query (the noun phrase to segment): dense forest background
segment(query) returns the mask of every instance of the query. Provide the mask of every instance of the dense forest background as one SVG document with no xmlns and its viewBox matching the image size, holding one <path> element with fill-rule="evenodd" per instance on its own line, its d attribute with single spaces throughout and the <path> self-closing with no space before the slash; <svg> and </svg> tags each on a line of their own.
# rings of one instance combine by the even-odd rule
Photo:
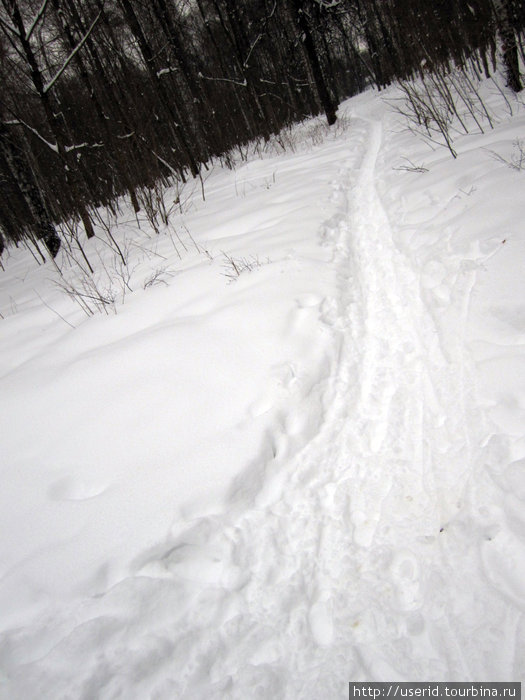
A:
<svg viewBox="0 0 525 700">
<path fill-rule="evenodd" d="M 522 87 L 518 64 L 524 53 L 525 5 L 521 0 L 277 0 L 41 0 L 0 0 L 0 253 L 6 242 L 42 241 L 54 256 L 61 245 L 56 226 L 66 220 L 80 221 L 87 236 L 93 236 L 93 212 L 101 205 L 114 207 L 118 198 L 126 193 L 137 213 L 147 200 L 146 192 L 157 183 L 199 177 L 211 158 L 221 156 L 228 165 L 228 152 L 235 146 L 256 139 L 265 140 L 291 122 L 324 112 L 329 123 L 335 122 L 338 102 L 372 84 L 381 89 L 396 80 L 467 65 L 479 74 L 489 76 L 501 58 L 510 88 L 518 92 Z"/>
</svg>

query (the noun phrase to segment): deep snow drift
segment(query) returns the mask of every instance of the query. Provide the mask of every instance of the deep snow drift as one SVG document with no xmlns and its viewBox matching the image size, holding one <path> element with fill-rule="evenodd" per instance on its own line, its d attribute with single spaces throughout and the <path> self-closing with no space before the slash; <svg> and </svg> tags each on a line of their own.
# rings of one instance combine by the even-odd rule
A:
<svg viewBox="0 0 525 700">
<path fill-rule="evenodd" d="M 160 235 L 131 217 L 114 232 L 129 264 L 119 267 L 103 231 L 84 248 L 96 267 L 97 288 L 115 299 L 108 313 L 89 317 L 56 286 L 65 282 L 49 263 L 39 267 L 26 249 L 10 249 L 0 273 L 0 466 L 0 692 L 4 698 L 344 698 L 349 680 L 521 680 L 525 678 L 525 171 L 512 166 L 525 138 L 525 108 L 512 96 L 507 104 L 490 81 L 484 95 L 497 120 L 496 129 L 457 138 L 458 159 L 412 134 L 383 98 L 372 90 L 341 105 L 341 121 L 330 130 L 315 119 L 281 136 L 291 142 L 283 153 L 275 142 L 231 171 L 215 166 L 207 175 L 203 202 L 199 186 L 188 184 Z M 81 288 L 64 253 L 58 262 L 66 279 Z"/>
</svg>

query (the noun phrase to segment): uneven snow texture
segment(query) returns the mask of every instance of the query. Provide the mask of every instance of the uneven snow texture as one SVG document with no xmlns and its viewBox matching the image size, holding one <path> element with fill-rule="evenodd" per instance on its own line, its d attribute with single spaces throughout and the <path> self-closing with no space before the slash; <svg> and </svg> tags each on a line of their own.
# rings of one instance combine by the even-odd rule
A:
<svg viewBox="0 0 525 700">
<path fill-rule="evenodd" d="M 339 108 L 348 128 L 325 132 L 317 120 L 297 128 L 295 150 L 241 163 L 235 171 L 211 170 L 204 203 L 197 188 L 160 236 L 128 226 L 129 255 L 134 254 L 137 286 L 162 263 L 163 281 L 127 295 L 116 315 L 87 318 L 53 285 L 50 265 L 38 267 L 27 251 L 13 250 L 0 275 L 0 412 L 2 489 L 0 495 L 0 695 L 13 700 L 32 698 L 345 698 L 350 680 L 525 680 L 525 175 L 493 157 L 509 158 L 525 132 L 525 112 L 518 100 L 506 105 L 490 83 L 485 97 L 499 118 L 494 130 L 457 139 L 458 158 L 415 137 L 372 90 Z M 255 263 L 230 284 L 227 256 Z M 173 230 L 192 232 L 183 255 L 176 256 Z"/>
</svg>

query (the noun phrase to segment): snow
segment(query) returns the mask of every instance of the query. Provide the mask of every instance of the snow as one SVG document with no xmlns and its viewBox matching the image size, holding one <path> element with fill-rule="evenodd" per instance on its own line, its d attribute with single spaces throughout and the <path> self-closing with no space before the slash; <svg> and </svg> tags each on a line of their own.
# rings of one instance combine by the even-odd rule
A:
<svg viewBox="0 0 525 700">
<path fill-rule="evenodd" d="M 512 112 L 492 84 L 486 83 L 485 99 L 497 120 L 495 129 L 456 138 L 457 159 L 408 130 L 383 97 L 371 90 L 342 104 L 334 128 L 314 119 L 283 134 L 284 152 L 275 140 L 230 171 L 216 163 L 206 175 L 204 202 L 198 184 L 188 183 L 159 234 L 125 210 L 114 233 L 127 257 L 127 268 L 118 265 L 102 229 L 84 248 L 96 268 L 95 285 L 112 299 L 105 313 L 88 316 L 56 284 L 64 282 L 50 264 L 38 266 L 26 248 L 9 250 L 0 273 L 0 472 L 0 697 L 10 698 L 269 698 L 345 697 L 350 680 L 522 680 L 525 676 L 525 306 L 525 233 L 523 228 L 525 173 L 508 166 L 525 131 L 524 106 L 510 96 Z M 63 250 L 58 261 L 66 280 L 80 289 L 77 269 Z"/>
</svg>

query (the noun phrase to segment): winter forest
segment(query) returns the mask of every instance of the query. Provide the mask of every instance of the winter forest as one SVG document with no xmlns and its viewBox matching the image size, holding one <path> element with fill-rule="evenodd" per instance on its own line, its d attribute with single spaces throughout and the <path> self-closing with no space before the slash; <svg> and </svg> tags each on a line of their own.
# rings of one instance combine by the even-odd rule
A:
<svg viewBox="0 0 525 700">
<path fill-rule="evenodd" d="M 0 0 L 0 700 L 344 700 L 351 682 L 389 682 L 392 697 L 403 697 L 396 683 L 519 683 L 525 680 L 525 8 L 524 0 Z M 493 688 L 489 697 L 519 697 Z"/>
<path fill-rule="evenodd" d="M 212 156 L 225 156 L 232 147 L 256 139 L 266 139 L 287 124 L 324 111 L 329 124 L 335 121 L 338 102 L 372 84 L 381 89 L 394 81 L 429 72 L 438 76 L 468 64 L 477 74 L 489 76 L 495 68 L 497 41 L 501 41 L 509 86 L 517 92 L 521 87 L 518 62 L 524 51 L 525 6 L 518 0 L 441 0 L 430 3 L 423 0 L 156 0 L 99 0 L 45 1 L 3 0 L 0 9 L 0 175 L 1 179 L 0 228 L 4 241 L 44 243 L 53 256 L 61 245 L 56 225 L 72 220 L 81 221 L 87 237 L 93 236 L 93 210 L 100 205 L 114 207 L 118 197 L 127 192 L 136 212 L 154 184 L 174 176 L 182 181 L 198 176 Z"/>
</svg>

